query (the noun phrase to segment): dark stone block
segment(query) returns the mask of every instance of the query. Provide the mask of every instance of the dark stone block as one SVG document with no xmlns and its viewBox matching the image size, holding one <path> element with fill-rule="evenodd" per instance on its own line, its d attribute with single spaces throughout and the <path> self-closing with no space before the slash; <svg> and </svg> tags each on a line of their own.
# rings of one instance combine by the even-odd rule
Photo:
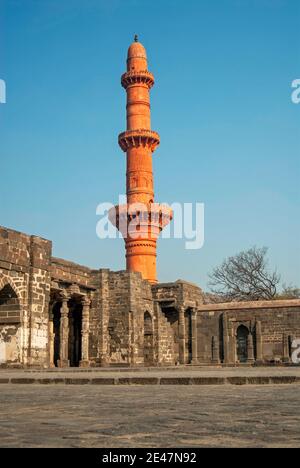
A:
<svg viewBox="0 0 300 468">
<path fill-rule="evenodd" d="M 226 381 L 226 379 L 221 377 L 193 377 L 189 380 L 191 380 L 190 384 L 201 385 L 224 385 Z"/>
<path fill-rule="evenodd" d="M 191 378 L 181 377 L 167 377 L 165 378 L 161 378 L 160 380 L 160 384 L 163 385 L 189 385 L 191 382 Z"/>
<path fill-rule="evenodd" d="M 247 378 L 245 377 L 228 377 L 227 380 L 228 383 L 234 385 L 246 385 L 247 383 Z"/>
<path fill-rule="evenodd" d="M 65 379 L 63 378 L 40 378 L 42 379 L 37 379 L 37 383 L 42 384 L 63 384 L 65 383 Z"/>
<path fill-rule="evenodd" d="M 32 378 L 11 378 L 10 383 L 15 384 L 32 384 L 37 383 L 36 379 Z"/>
<path fill-rule="evenodd" d="M 88 378 L 66 378 L 65 380 L 65 384 L 72 385 L 83 385 L 90 384 L 91 380 Z"/>
<path fill-rule="evenodd" d="M 248 377 L 247 379 L 247 383 L 251 385 L 263 385 L 270 384 L 270 378 L 268 377 L 263 377 L 260 376 L 256 377 Z"/>
<path fill-rule="evenodd" d="M 92 385 L 115 385 L 115 379 L 113 378 L 92 378 L 90 382 L 91 382 Z"/>
<path fill-rule="evenodd" d="M 9 379 L 7 378 L 0 378 L 0 384 L 5 384 L 9 383 Z"/>
</svg>

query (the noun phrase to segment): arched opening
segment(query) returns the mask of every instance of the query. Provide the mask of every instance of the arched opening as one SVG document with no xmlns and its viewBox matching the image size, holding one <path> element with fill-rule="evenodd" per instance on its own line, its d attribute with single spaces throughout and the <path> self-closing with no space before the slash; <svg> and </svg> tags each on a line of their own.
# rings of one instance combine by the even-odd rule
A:
<svg viewBox="0 0 300 468">
<path fill-rule="evenodd" d="M 20 335 L 21 307 L 17 295 L 11 285 L 7 284 L 0 290 L 0 365 L 13 365 L 21 362 L 21 347 Z"/>
<path fill-rule="evenodd" d="M 152 318 L 149 312 L 145 312 L 144 317 L 144 365 L 146 366 L 153 365 L 154 361 L 154 344 L 153 323 Z"/>
<path fill-rule="evenodd" d="M 247 327 L 243 325 L 240 325 L 237 330 L 237 358 L 240 363 L 244 363 L 247 362 L 248 356 L 248 341 L 249 331 Z"/>
</svg>

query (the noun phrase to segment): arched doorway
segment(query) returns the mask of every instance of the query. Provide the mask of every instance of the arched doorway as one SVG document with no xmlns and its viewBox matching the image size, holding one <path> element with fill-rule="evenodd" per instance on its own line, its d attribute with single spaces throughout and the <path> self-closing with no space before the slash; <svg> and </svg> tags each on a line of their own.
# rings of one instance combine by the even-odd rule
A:
<svg viewBox="0 0 300 468">
<path fill-rule="evenodd" d="M 153 327 L 153 323 L 152 318 L 149 312 L 145 312 L 144 317 L 144 365 L 147 366 L 153 365 L 154 361 L 154 344 Z"/>
<path fill-rule="evenodd" d="M 7 284 L 0 290 L 0 365 L 7 365 L 19 363 L 21 362 L 21 340 L 20 333 L 21 313 L 21 309 L 18 297 L 11 285 Z"/>
<path fill-rule="evenodd" d="M 248 356 L 248 341 L 249 331 L 247 327 L 243 325 L 240 325 L 237 330 L 237 358 L 240 363 L 244 363 L 247 362 Z"/>
</svg>

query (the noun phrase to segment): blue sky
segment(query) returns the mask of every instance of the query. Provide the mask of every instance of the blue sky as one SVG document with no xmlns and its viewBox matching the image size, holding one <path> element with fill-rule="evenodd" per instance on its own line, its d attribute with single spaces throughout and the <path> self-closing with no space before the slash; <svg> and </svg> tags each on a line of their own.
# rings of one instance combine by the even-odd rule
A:
<svg viewBox="0 0 300 468">
<path fill-rule="evenodd" d="M 120 84 L 120 76 L 125 70 L 127 49 L 136 32 L 147 49 L 150 69 L 156 76 L 156 84 L 151 92 L 152 112 L 152 128 L 161 134 L 161 146 L 154 154 L 156 200 L 164 202 L 204 202 L 206 211 L 205 246 L 199 251 L 185 251 L 183 240 L 163 240 L 159 242 L 158 271 L 160 281 L 172 281 L 182 277 L 206 288 L 207 273 L 227 256 L 254 245 L 268 246 L 271 266 L 277 268 L 285 282 L 300 283 L 300 214 L 299 210 L 300 142 L 299 134 L 300 106 L 291 102 L 291 82 L 300 76 L 300 1 L 294 0 L 112 0 L 0 0 L 0 77 L 7 83 L 7 103 L 0 106 L 0 159 L 1 163 L 0 206 L 0 224 L 53 240 L 53 254 L 95 268 L 105 267 L 117 270 L 125 268 L 123 240 L 99 240 L 96 236 L 96 206 L 103 201 L 117 202 L 119 194 L 125 191 L 125 158 L 117 143 L 117 135 L 125 129 L 125 93 Z"/>
</svg>

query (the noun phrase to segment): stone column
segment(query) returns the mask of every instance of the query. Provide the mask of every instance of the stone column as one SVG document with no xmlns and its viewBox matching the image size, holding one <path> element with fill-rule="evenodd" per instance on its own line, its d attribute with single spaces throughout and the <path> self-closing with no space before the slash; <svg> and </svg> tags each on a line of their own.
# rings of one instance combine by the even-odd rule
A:
<svg viewBox="0 0 300 468">
<path fill-rule="evenodd" d="M 249 363 L 253 363 L 255 359 L 254 358 L 254 352 L 253 339 L 253 335 L 250 333 L 249 332 L 247 345 L 248 351 L 247 349 L 248 353 L 247 362 Z"/>
<path fill-rule="evenodd" d="M 285 333 L 283 333 L 283 362 L 290 362 L 289 344 L 289 336 Z"/>
<path fill-rule="evenodd" d="M 179 342 L 179 363 L 181 364 L 185 364 L 186 360 L 185 355 L 186 357 L 185 344 L 185 308 L 182 306 L 178 308 L 179 314 L 178 324 Z"/>
<path fill-rule="evenodd" d="M 49 367 L 51 368 L 55 367 L 54 360 L 54 340 L 55 336 L 54 332 L 53 315 L 53 308 L 55 304 L 51 304 L 50 306 L 49 304 L 49 313 L 48 332 L 48 342 L 49 362 Z"/>
<path fill-rule="evenodd" d="M 91 301 L 88 297 L 84 297 L 82 304 L 83 305 L 82 314 L 82 325 L 81 336 L 82 334 L 81 343 L 81 356 L 80 367 L 88 367 L 89 365 L 89 327 L 90 311 L 90 307 Z"/>
<path fill-rule="evenodd" d="M 58 362 L 58 367 L 69 367 L 70 363 L 68 356 L 68 352 L 69 330 L 69 311 L 68 302 L 69 298 L 65 295 L 62 300 L 62 305 L 60 310 L 61 314 L 60 323 L 60 358 Z"/>
<path fill-rule="evenodd" d="M 219 341 L 219 337 L 217 336 L 213 336 L 212 339 L 212 357 L 211 359 L 213 364 L 220 364 L 220 354 Z"/>
<path fill-rule="evenodd" d="M 223 313 L 222 322 L 223 320 L 223 350 L 224 358 L 223 362 L 228 365 L 230 361 L 229 344 L 228 324 L 226 313 Z"/>
<path fill-rule="evenodd" d="M 234 322 L 229 321 L 228 326 L 228 341 L 229 345 L 228 346 L 228 350 L 229 362 L 232 364 L 236 364 L 237 358 L 237 354 L 236 331 L 235 327 L 233 323 Z"/>
<path fill-rule="evenodd" d="M 257 321 L 256 323 L 256 327 L 255 331 L 256 335 L 256 358 L 257 362 L 262 362 L 263 360 L 263 353 L 262 338 L 261 321 Z"/>
<path fill-rule="evenodd" d="M 197 333 L 197 311 L 196 307 L 191 309 L 191 314 L 192 342 L 192 355 L 191 364 L 196 365 L 198 364 L 197 342 L 198 338 Z"/>
</svg>

